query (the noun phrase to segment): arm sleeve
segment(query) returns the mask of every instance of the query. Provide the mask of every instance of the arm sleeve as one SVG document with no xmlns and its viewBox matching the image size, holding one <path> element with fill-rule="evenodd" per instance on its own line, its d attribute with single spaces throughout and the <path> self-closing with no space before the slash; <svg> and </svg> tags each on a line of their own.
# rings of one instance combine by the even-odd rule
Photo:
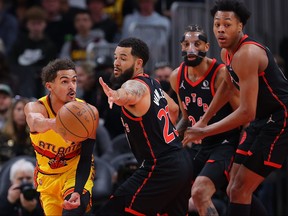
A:
<svg viewBox="0 0 288 216">
<path fill-rule="evenodd" d="M 74 192 L 78 192 L 81 195 L 86 182 L 89 176 L 91 167 L 91 162 L 95 140 L 93 139 L 86 139 L 86 140 L 82 142 L 82 144 L 80 158 L 79 162 L 77 166 L 76 175 L 75 189 Z"/>
</svg>

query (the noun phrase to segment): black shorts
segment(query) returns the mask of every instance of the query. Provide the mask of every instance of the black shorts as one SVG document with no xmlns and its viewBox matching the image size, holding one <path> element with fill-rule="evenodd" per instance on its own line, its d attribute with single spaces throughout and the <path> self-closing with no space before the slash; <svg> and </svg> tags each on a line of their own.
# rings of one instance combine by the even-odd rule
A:
<svg viewBox="0 0 288 216">
<path fill-rule="evenodd" d="M 288 155 L 288 129 L 287 114 L 283 111 L 279 111 L 266 118 L 262 119 L 253 121 L 246 129 L 241 140 L 237 150 L 235 158 L 235 163 L 242 164 L 249 169 L 258 174 L 264 177 L 268 176 L 273 170 L 281 168 L 283 163 Z"/>
<path fill-rule="evenodd" d="M 153 216 L 159 214 L 177 215 L 182 216 L 186 215 L 188 211 L 188 201 L 190 197 L 192 182 L 192 170 L 190 158 L 186 151 L 180 149 L 179 151 L 167 154 L 156 161 L 156 165 L 147 161 L 144 162 L 144 168 L 142 165 L 134 172 L 132 176 L 125 181 L 122 185 L 121 184 L 108 202 L 100 211 L 97 215 L 113 216 L 122 215 L 146 215 Z"/>
<path fill-rule="evenodd" d="M 190 154 L 192 160 L 193 168 L 193 180 L 195 180 L 197 176 L 205 176 L 209 178 L 214 184 L 216 189 L 224 190 L 228 184 L 229 176 L 229 172 L 231 168 L 233 161 L 236 149 L 235 150 L 235 145 L 231 144 L 231 142 L 239 142 L 239 138 L 228 141 L 227 139 L 223 145 L 222 143 L 223 141 L 218 143 L 218 145 L 213 145 L 213 148 L 208 149 L 206 148 L 201 148 L 201 144 L 199 149 L 192 148 L 187 150 Z"/>
</svg>

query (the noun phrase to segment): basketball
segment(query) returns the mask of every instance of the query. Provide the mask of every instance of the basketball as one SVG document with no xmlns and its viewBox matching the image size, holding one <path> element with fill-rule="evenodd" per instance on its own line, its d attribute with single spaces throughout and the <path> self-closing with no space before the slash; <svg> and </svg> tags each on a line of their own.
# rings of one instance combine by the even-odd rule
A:
<svg viewBox="0 0 288 216">
<path fill-rule="evenodd" d="M 57 114 L 56 119 L 56 124 L 57 132 L 66 140 L 76 142 L 80 142 L 86 139 L 94 132 L 96 133 L 96 129 L 95 120 L 96 117 L 91 107 L 87 104 L 83 102 L 76 101 L 72 101 L 67 103 L 61 107 Z"/>
</svg>

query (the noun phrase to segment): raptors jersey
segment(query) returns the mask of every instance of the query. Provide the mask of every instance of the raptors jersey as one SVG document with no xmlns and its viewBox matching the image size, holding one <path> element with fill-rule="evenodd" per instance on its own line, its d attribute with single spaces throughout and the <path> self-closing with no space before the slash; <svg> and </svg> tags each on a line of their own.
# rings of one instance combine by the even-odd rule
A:
<svg viewBox="0 0 288 216">
<path fill-rule="evenodd" d="M 178 133 L 170 120 L 168 112 L 169 108 L 162 89 L 158 81 L 149 77 L 148 75 L 142 75 L 134 78 L 134 79 L 143 83 L 147 86 L 150 91 L 151 98 L 150 96 L 151 103 L 149 108 L 146 114 L 140 117 L 136 117 L 123 107 L 122 108 L 121 118 L 131 149 L 139 163 L 151 161 L 153 163 L 158 158 L 162 156 L 166 155 L 170 152 L 176 149 L 182 149 L 182 144 L 178 137 Z"/>
<path fill-rule="evenodd" d="M 67 171 L 72 167 L 76 167 L 78 163 L 80 156 L 81 147 L 81 143 L 76 143 L 64 140 L 59 134 L 52 130 L 49 130 L 43 133 L 31 132 L 30 136 L 36 155 L 37 162 L 37 166 L 38 170 L 44 174 L 56 174 L 63 173 Z M 37 100 L 44 105 L 48 114 L 48 118 L 55 118 L 56 116 L 51 106 L 49 96 L 45 96 Z"/>
<path fill-rule="evenodd" d="M 262 118 L 270 116 L 273 113 L 279 110 L 284 109 L 287 113 L 288 97 L 288 82 L 286 78 L 281 70 L 276 63 L 273 55 L 268 48 L 260 44 L 246 35 L 244 35 L 241 40 L 237 48 L 234 53 L 244 44 L 253 44 L 260 47 L 265 50 L 268 58 L 268 64 L 266 69 L 258 74 L 259 86 L 257 102 L 256 118 Z M 227 51 L 226 56 L 226 65 L 231 77 L 233 83 L 239 90 L 239 79 L 233 69 L 231 65 L 232 59 L 233 61 L 233 56 L 229 56 Z M 253 86 L 251 86 L 251 91 L 253 91 Z"/>
<path fill-rule="evenodd" d="M 212 59 L 212 62 L 209 68 L 203 76 L 195 82 L 192 82 L 188 77 L 188 68 L 183 61 L 178 70 L 177 83 L 177 87 L 178 93 L 181 100 L 181 104 L 186 111 L 190 122 L 192 127 L 197 121 L 199 121 L 204 114 L 208 108 L 215 94 L 215 86 L 214 88 L 215 79 L 220 68 L 225 66 L 223 64 L 219 64 L 216 59 Z M 213 143 L 217 144 L 220 140 L 224 140 L 230 134 L 238 133 L 239 130 L 231 130 L 223 133 L 208 137 L 202 140 L 202 147 L 209 143 L 209 147 L 212 147 Z M 220 109 L 217 113 L 208 123 L 211 124 L 218 121 L 222 119 L 228 115 L 233 111 L 231 107 L 228 103 Z"/>
</svg>

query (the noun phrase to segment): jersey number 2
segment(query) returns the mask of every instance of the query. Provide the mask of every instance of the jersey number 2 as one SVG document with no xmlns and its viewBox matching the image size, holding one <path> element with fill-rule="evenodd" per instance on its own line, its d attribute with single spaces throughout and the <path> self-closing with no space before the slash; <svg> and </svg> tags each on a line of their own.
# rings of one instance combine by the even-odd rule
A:
<svg viewBox="0 0 288 216">
<path fill-rule="evenodd" d="M 175 139 L 175 134 L 173 132 L 169 133 L 169 130 L 170 122 L 168 114 L 169 110 L 168 106 L 166 106 L 165 109 L 160 109 L 157 116 L 160 121 L 163 117 L 164 119 L 164 123 L 163 136 L 166 143 L 169 143 Z"/>
</svg>

